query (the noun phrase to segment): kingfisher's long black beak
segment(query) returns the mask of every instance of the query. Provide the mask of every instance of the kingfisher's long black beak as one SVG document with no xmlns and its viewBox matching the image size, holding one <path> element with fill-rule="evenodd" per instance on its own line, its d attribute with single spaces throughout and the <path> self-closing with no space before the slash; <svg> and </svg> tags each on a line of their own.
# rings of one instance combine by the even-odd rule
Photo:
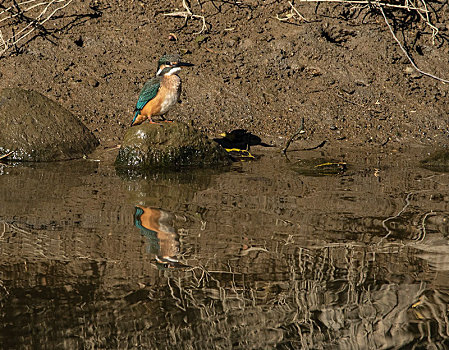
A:
<svg viewBox="0 0 449 350">
<path fill-rule="evenodd" d="M 188 67 L 193 66 L 195 65 L 190 63 L 184 62 L 178 62 L 174 65 L 178 67 L 184 66 Z"/>
</svg>

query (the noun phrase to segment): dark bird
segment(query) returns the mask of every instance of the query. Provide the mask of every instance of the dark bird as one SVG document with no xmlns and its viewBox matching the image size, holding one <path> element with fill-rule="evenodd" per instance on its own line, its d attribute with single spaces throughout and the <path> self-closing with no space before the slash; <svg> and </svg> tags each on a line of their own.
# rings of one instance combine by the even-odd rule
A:
<svg viewBox="0 0 449 350">
<path fill-rule="evenodd" d="M 244 129 L 236 129 L 232 131 L 220 134 L 221 138 L 213 138 L 216 142 L 226 149 L 237 148 L 243 150 L 249 150 L 251 146 L 259 145 L 265 147 L 272 147 L 274 146 L 262 142 L 261 138 Z"/>
<path fill-rule="evenodd" d="M 130 126 L 138 125 L 148 119 L 150 123 L 154 123 L 152 116 L 162 116 L 166 113 L 176 104 L 179 99 L 181 91 L 181 79 L 177 74 L 181 69 L 182 66 L 193 66 L 193 64 L 181 62 L 179 55 L 163 55 L 158 62 L 158 69 L 156 76 L 146 82 L 141 91 L 136 105 L 134 117 Z"/>
</svg>

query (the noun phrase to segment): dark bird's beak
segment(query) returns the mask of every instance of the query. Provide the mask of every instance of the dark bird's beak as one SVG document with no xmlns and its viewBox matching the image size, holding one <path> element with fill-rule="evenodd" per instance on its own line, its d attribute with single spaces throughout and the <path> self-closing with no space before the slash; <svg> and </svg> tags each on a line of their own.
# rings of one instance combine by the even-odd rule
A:
<svg viewBox="0 0 449 350">
<path fill-rule="evenodd" d="M 188 67 L 193 66 L 195 65 L 190 63 L 184 62 L 178 62 L 174 65 L 178 67 L 184 66 Z"/>
</svg>

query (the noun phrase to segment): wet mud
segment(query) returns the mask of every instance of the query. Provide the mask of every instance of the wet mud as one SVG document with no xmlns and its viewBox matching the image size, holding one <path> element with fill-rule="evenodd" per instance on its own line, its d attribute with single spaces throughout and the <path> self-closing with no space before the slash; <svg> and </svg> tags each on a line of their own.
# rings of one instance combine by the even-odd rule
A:
<svg viewBox="0 0 449 350">
<path fill-rule="evenodd" d="M 378 9 L 334 3 L 297 3 L 294 8 L 308 20 L 302 20 L 296 15 L 291 17 L 293 8 L 285 1 L 191 1 L 192 14 L 204 16 L 208 29 L 200 34 L 202 23 L 201 18 L 172 17 L 167 14 L 183 10 L 181 1 L 114 1 L 74 2 L 59 12 L 28 40 L 13 47 L 0 60 L 0 87 L 20 87 L 35 90 L 60 103 L 78 117 L 107 146 L 120 144 L 131 122 L 136 101 L 143 84 L 156 73 L 158 59 L 165 53 L 176 52 L 183 54 L 185 60 L 196 65 L 182 70 L 183 90 L 180 104 L 167 114 L 166 118 L 191 123 L 213 137 L 222 132 L 245 129 L 276 144 L 282 143 L 296 131 L 304 117 L 306 148 L 327 140 L 338 147 L 357 145 L 373 146 L 375 152 L 383 144 L 448 144 L 448 84 L 422 75 L 413 68 L 395 41 Z M 449 80 L 448 5 L 428 0 L 430 21 L 438 31 L 438 36 L 415 11 L 385 7 L 385 13 L 399 40 L 419 68 Z M 20 22 L 3 21 L 0 28 L 5 38 L 10 27 L 21 30 Z"/>
</svg>

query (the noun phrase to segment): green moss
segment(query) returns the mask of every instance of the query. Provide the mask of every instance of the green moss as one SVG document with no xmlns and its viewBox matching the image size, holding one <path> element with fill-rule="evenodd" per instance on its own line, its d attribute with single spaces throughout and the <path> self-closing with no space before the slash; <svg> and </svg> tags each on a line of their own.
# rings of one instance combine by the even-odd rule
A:
<svg viewBox="0 0 449 350">
<path fill-rule="evenodd" d="M 189 125 L 182 123 L 175 122 L 171 123 L 152 124 L 146 123 L 129 129 L 124 138 L 115 163 L 117 168 L 137 170 L 145 172 L 157 169 L 177 169 L 183 167 L 206 167 L 221 164 L 225 165 L 230 163 L 230 159 L 226 152 L 217 144 L 209 139 Z"/>
<path fill-rule="evenodd" d="M 291 169 L 304 176 L 320 176 L 337 175 L 341 174 L 346 170 L 347 166 L 346 162 L 341 162 L 333 160 L 326 159 L 320 158 L 315 159 L 302 160 L 293 164 Z"/>
</svg>

